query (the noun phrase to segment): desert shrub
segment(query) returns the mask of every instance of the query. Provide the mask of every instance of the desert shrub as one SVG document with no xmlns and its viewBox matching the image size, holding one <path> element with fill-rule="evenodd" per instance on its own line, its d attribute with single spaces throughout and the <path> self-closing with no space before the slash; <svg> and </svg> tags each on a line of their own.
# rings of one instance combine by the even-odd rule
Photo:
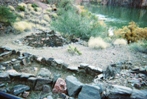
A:
<svg viewBox="0 0 147 99">
<path fill-rule="evenodd" d="M 97 18 L 93 15 L 89 13 L 86 10 L 78 12 L 78 9 L 74 6 L 73 6 L 71 2 L 68 2 L 71 0 L 63 0 L 62 2 L 58 4 L 59 9 L 57 13 L 58 13 L 58 15 L 57 19 L 56 19 L 51 22 L 52 28 L 58 31 L 64 33 L 62 34 L 75 35 L 77 37 L 78 37 L 82 39 L 87 40 L 92 36 L 101 36 L 103 31 L 104 31 L 104 27 L 101 25 L 100 24 Z"/>
<path fill-rule="evenodd" d="M 142 40 L 140 41 L 139 41 L 130 45 L 130 48 L 136 51 L 143 52 L 143 53 L 147 53 L 147 40 Z"/>
<path fill-rule="evenodd" d="M 88 42 L 88 46 L 91 48 L 97 49 L 101 48 L 99 49 L 104 49 L 108 47 L 109 47 L 109 43 L 105 42 L 101 37 L 95 37 L 97 38 L 91 37 Z"/>
<path fill-rule="evenodd" d="M 115 33 L 117 36 L 122 37 L 126 39 L 128 43 L 137 42 L 137 41 L 147 39 L 147 28 L 142 28 L 138 26 L 135 22 L 130 22 L 128 26 L 125 26 L 120 29 L 116 30 Z"/>
<path fill-rule="evenodd" d="M 9 8 L 5 6 L 0 6 L 0 22 L 3 22 L 7 24 L 8 22 L 8 24 L 12 23 L 16 21 L 16 15 L 12 12 L 11 12 L 10 8 Z"/>
</svg>

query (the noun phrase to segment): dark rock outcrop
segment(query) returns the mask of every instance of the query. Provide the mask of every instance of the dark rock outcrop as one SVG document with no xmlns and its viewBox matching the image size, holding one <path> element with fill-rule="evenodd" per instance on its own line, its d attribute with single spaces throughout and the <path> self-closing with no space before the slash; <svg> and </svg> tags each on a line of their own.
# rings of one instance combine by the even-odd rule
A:
<svg viewBox="0 0 147 99">
<path fill-rule="evenodd" d="M 147 7 L 147 0 L 102 0 L 102 2 L 101 3 L 105 5 L 109 5 L 118 6 L 133 7 L 138 8 L 142 8 Z"/>
</svg>

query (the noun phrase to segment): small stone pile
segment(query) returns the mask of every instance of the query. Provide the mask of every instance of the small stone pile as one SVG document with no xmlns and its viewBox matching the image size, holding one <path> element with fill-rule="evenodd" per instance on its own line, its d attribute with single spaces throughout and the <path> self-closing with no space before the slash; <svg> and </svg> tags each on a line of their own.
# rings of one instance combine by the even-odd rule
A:
<svg viewBox="0 0 147 99">
<path fill-rule="evenodd" d="M 23 41 L 23 42 L 29 46 L 34 47 L 55 47 L 62 46 L 66 44 L 68 44 L 67 40 L 63 38 L 60 34 L 55 33 L 54 31 L 52 31 L 48 32 L 36 33 L 29 36 L 26 36 Z"/>
</svg>

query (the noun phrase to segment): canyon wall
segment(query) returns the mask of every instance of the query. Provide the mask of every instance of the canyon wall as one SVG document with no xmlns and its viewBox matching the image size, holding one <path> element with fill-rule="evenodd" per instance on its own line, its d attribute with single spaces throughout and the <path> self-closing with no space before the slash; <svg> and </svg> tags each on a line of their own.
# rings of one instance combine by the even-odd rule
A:
<svg viewBox="0 0 147 99">
<path fill-rule="evenodd" d="M 101 0 L 101 4 L 108 5 L 119 6 L 132 7 L 139 8 L 143 8 L 147 7 L 147 0 Z"/>
</svg>

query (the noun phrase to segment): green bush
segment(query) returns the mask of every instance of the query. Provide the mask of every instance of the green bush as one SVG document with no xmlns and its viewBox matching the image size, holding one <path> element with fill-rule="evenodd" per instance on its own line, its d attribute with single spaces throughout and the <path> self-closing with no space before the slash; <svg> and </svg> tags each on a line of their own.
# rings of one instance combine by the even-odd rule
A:
<svg viewBox="0 0 147 99">
<path fill-rule="evenodd" d="M 10 8 L 9 8 L 5 6 L 0 6 L 0 22 L 8 23 L 9 24 L 16 21 L 16 15 L 12 12 L 11 12 Z"/>
<path fill-rule="evenodd" d="M 33 2 L 32 6 L 34 9 L 34 11 L 38 11 L 37 10 L 38 5 L 34 3 Z"/>
<path fill-rule="evenodd" d="M 101 36 L 103 31 L 104 31 L 104 27 L 103 26 L 99 24 L 98 19 L 94 17 L 94 15 L 89 14 L 88 10 L 86 13 L 88 14 L 78 13 L 78 9 L 72 5 L 73 4 L 68 1 L 70 0 L 63 0 L 62 2 L 58 4 L 59 9 L 56 11 L 58 11 L 57 13 L 59 17 L 56 19 L 52 21 L 51 25 L 53 26 L 52 28 L 58 31 L 63 33 L 64 34 L 75 35 L 75 36 L 85 40 L 87 40 L 92 36 Z"/>
<path fill-rule="evenodd" d="M 19 5 L 15 8 L 20 11 L 25 11 L 25 6 L 21 6 Z"/>
<path fill-rule="evenodd" d="M 142 52 L 143 53 L 147 53 L 147 40 L 141 40 L 143 41 L 139 41 L 130 45 L 131 49 L 135 50 L 136 51 Z"/>
</svg>

